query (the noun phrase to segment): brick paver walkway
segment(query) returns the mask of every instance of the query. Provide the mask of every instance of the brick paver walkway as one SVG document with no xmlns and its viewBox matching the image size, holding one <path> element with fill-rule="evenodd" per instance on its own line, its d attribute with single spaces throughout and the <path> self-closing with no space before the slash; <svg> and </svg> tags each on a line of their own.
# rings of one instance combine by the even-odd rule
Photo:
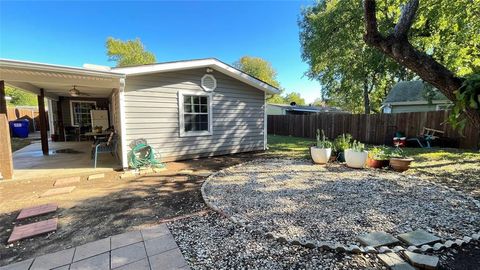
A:
<svg viewBox="0 0 480 270">
<path fill-rule="evenodd" d="M 86 270 L 94 269 L 103 270 L 117 269 L 152 270 L 190 269 L 178 247 L 172 235 L 164 223 L 158 226 L 138 231 L 128 232 L 85 244 L 77 247 L 41 256 L 6 266 L 0 267 L 0 270 L 22 270 L 55 269 Z"/>
</svg>

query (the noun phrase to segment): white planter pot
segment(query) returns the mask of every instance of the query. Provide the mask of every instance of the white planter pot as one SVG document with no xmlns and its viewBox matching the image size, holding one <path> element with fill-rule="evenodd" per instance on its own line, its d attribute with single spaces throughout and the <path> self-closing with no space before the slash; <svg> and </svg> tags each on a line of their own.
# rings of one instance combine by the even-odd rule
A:
<svg viewBox="0 0 480 270">
<path fill-rule="evenodd" d="M 313 146 L 310 148 L 311 152 L 311 156 L 314 162 L 314 163 L 321 164 L 326 164 L 330 160 L 331 152 L 331 148 L 318 148 L 314 146 Z"/>
<path fill-rule="evenodd" d="M 345 152 L 345 160 L 348 167 L 355 168 L 363 168 L 365 167 L 368 156 L 368 152 L 367 151 L 359 152 L 354 151 L 351 149 L 346 149 Z"/>
</svg>

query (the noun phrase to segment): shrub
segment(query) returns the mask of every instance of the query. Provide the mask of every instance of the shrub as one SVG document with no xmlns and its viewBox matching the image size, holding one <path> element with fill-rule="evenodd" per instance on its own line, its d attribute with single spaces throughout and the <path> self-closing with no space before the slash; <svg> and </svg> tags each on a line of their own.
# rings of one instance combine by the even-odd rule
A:
<svg viewBox="0 0 480 270">
<path fill-rule="evenodd" d="M 321 130 L 321 136 L 320 134 L 320 130 L 318 129 L 317 128 L 316 137 L 316 147 L 319 148 L 332 148 L 333 144 L 332 142 L 328 140 L 328 139 L 325 135 L 323 130 Z"/>
</svg>

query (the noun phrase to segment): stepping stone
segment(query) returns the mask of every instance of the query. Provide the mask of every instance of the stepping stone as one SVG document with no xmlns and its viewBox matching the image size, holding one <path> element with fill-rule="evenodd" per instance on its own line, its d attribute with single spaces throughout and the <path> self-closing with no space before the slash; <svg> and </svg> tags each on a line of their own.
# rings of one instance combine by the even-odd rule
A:
<svg viewBox="0 0 480 270">
<path fill-rule="evenodd" d="M 23 239 L 42 234 L 57 230 L 58 220 L 59 219 L 56 218 L 43 221 L 33 223 L 21 226 L 15 226 L 7 242 L 10 243 Z"/>
<path fill-rule="evenodd" d="M 404 253 L 410 263 L 414 266 L 424 269 L 430 269 L 432 270 L 437 269 L 439 258 L 435 256 L 431 256 L 405 251 Z"/>
<path fill-rule="evenodd" d="M 436 236 L 421 229 L 419 229 L 414 231 L 398 235 L 397 237 L 409 245 L 420 246 L 429 244 L 437 242 L 441 240 L 440 238 Z"/>
<path fill-rule="evenodd" d="M 357 240 L 361 243 L 366 246 L 371 246 L 375 247 L 392 245 L 398 243 L 399 241 L 398 239 L 391 235 L 385 232 L 379 231 L 381 232 L 373 232 L 366 234 L 358 236 L 357 235 Z"/>
<path fill-rule="evenodd" d="M 73 187 L 56 188 L 47 190 L 47 191 L 40 195 L 40 197 L 45 197 L 59 195 L 71 193 L 75 188 L 75 186 L 71 186 Z"/>
<path fill-rule="evenodd" d="M 54 212 L 58 209 L 58 205 L 54 204 L 46 204 L 37 206 L 33 207 L 27 208 L 22 209 L 18 216 L 17 215 L 17 220 L 19 220 L 35 216 L 43 215 L 49 213 Z"/>
<path fill-rule="evenodd" d="M 385 254 L 379 254 L 378 256 L 381 261 L 391 269 L 394 270 L 414 270 L 416 269 L 400 258 L 397 254 L 393 253 L 387 253 Z"/>
<path fill-rule="evenodd" d="M 80 177 L 78 176 L 76 177 L 74 177 L 64 178 L 56 180 L 53 186 L 64 186 L 80 182 Z"/>
<path fill-rule="evenodd" d="M 103 178 L 105 177 L 105 174 L 103 173 L 99 174 L 96 174 L 88 176 L 87 180 L 91 180 Z"/>
</svg>

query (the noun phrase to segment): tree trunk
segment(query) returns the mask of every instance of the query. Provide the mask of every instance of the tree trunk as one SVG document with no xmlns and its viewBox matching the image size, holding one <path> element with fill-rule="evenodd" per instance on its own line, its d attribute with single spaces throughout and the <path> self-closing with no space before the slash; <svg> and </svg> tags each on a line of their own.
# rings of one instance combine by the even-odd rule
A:
<svg viewBox="0 0 480 270">
<path fill-rule="evenodd" d="M 363 91 L 364 107 L 364 113 L 366 114 L 370 114 L 371 111 L 370 106 L 369 94 L 368 79 L 366 75 L 365 78 L 363 87 Z"/>
<path fill-rule="evenodd" d="M 401 65 L 410 69 L 423 79 L 431 84 L 441 91 L 448 99 L 455 102 L 456 100 L 454 92 L 462 85 L 462 80 L 449 70 L 435 60 L 430 56 L 414 48 L 409 42 L 407 38 L 407 34 L 413 22 L 418 6 L 418 0 L 413 0 L 407 3 L 404 7 L 399 21 L 395 27 L 395 31 L 386 37 L 379 33 L 376 18 L 376 4 L 375 0 L 365 0 L 364 3 L 366 34 L 365 32 L 364 39 L 367 44 L 375 47 L 393 59 Z M 476 127 L 480 128 L 480 112 L 468 108 L 465 114 Z"/>
</svg>

